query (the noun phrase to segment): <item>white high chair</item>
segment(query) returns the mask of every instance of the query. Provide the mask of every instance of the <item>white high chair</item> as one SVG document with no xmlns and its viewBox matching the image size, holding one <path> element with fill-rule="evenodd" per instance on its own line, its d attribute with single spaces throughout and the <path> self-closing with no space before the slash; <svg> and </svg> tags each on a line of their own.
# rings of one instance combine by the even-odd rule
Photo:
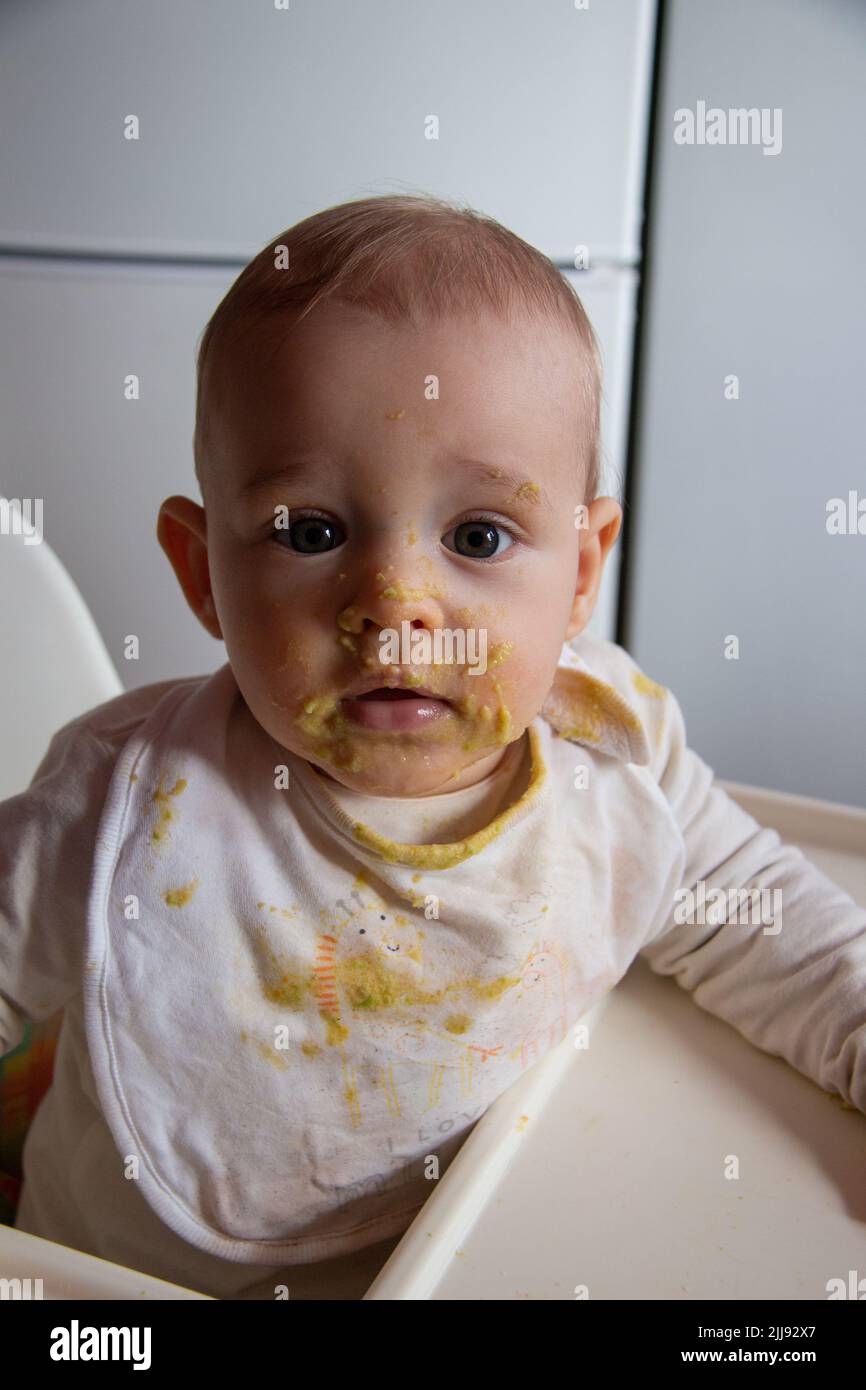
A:
<svg viewBox="0 0 866 1390">
<path fill-rule="evenodd" d="M 26 790 L 56 731 L 68 721 L 123 692 L 124 687 L 91 614 L 71 576 L 46 541 L 26 525 L 20 506 L 0 495 L 0 644 L 7 655 L 0 690 L 0 801 Z M 0 1224 L 0 1277 L 10 1280 L 10 1297 L 62 1299 L 197 1299 L 205 1296 Z M 30 1040 L 10 1054 L 18 1075 L 26 1067 L 28 1049 L 55 1037 L 61 1014 L 32 1027 Z M 0 1063 L 0 1082 L 2 1086 L 4 1063 Z"/>
<path fill-rule="evenodd" d="M 34 530 L 29 533 L 15 500 L 0 496 L 0 516 L 11 518 L 7 533 L 0 534 L 0 647 L 6 655 L 0 694 L 0 801 L 25 790 L 47 749 L 52 735 L 69 720 L 122 692 L 124 688 L 90 612 L 70 575 L 44 539 L 36 540 Z"/>
</svg>

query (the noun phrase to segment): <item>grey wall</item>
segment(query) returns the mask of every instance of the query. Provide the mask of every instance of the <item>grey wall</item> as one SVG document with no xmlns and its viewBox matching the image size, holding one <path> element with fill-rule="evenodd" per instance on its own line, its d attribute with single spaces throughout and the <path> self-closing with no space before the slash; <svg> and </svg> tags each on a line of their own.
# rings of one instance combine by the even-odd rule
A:
<svg viewBox="0 0 866 1390">
<path fill-rule="evenodd" d="M 853 0 L 672 0 L 666 7 L 659 123 L 656 130 L 638 399 L 639 437 L 629 523 L 631 545 L 625 643 L 650 675 L 674 689 L 684 709 L 690 742 L 721 777 L 866 806 L 866 534 L 828 535 L 826 502 L 855 490 L 866 504 L 864 347 L 866 210 L 863 145 L 866 122 L 866 6 Z M 782 108 L 782 151 L 774 157 L 748 145 L 678 145 L 673 140 L 674 112 L 704 99 L 708 106 Z M 725 660 L 722 643 L 729 633 L 740 637 L 740 660 Z M 724 377 L 739 376 L 739 401 L 724 399 Z"/>
</svg>

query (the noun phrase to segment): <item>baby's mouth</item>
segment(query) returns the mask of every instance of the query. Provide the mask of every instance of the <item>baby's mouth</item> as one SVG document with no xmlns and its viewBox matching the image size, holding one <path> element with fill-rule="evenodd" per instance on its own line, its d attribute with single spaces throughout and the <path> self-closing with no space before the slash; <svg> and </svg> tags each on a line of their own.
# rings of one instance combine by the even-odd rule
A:
<svg viewBox="0 0 866 1390">
<path fill-rule="evenodd" d="M 353 698 L 365 701 L 417 700 L 423 698 L 441 700 L 446 703 L 441 697 L 434 696 L 432 692 L 420 689 L 379 687 Z"/>
<path fill-rule="evenodd" d="M 342 698 L 341 705 L 347 720 L 366 728 L 381 731 L 403 732 L 420 728 L 451 713 L 451 703 L 446 699 L 423 687 L 387 687 L 381 686 Z"/>
</svg>

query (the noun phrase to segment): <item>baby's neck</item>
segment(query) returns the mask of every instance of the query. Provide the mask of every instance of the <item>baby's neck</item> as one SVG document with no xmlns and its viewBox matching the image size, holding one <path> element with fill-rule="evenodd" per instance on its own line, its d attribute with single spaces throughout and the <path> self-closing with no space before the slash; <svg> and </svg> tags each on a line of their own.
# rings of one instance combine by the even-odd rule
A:
<svg viewBox="0 0 866 1390">
<path fill-rule="evenodd" d="M 420 792 L 407 792 L 403 794 L 407 799 L 445 794 L 475 786 L 493 774 L 501 764 L 510 745 L 506 745 L 492 754 L 470 765 L 462 771 L 460 777 L 446 780 L 445 784 L 434 789 Z M 344 785 L 323 768 L 317 767 L 319 773 L 338 785 Z"/>
</svg>

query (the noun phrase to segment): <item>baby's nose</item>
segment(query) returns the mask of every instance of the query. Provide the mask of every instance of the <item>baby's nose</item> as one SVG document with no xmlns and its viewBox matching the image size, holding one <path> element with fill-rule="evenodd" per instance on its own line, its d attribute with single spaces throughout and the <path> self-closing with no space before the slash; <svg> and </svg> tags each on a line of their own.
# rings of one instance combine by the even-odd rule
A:
<svg viewBox="0 0 866 1390">
<path fill-rule="evenodd" d="M 381 629 L 400 629 L 402 623 L 407 622 L 415 628 L 425 627 L 431 630 L 444 626 L 443 591 L 435 581 L 413 574 L 399 574 L 394 566 L 383 569 L 370 570 L 361 580 L 349 604 L 338 614 L 337 624 L 344 633 L 363 634 L 371 625 Z"/>
</svg>

